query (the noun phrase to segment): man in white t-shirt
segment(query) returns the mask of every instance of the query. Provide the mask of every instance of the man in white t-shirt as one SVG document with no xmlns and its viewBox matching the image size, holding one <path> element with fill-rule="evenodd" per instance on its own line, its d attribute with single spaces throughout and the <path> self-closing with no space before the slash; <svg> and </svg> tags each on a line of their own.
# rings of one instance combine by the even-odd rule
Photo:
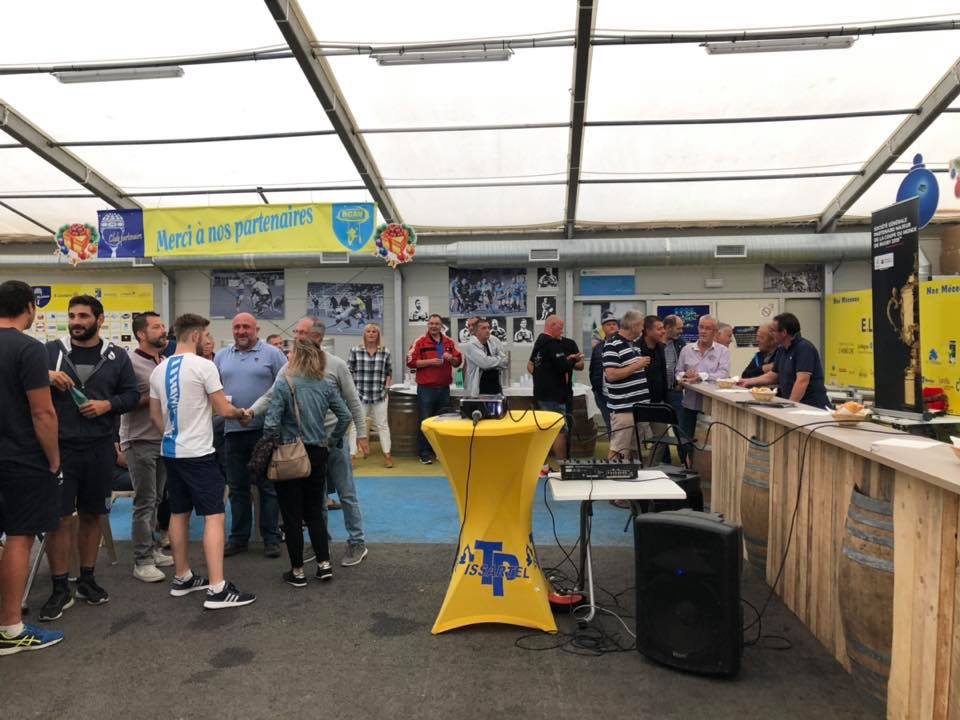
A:
<svg viewBox="0 0 960 720">
<path fill-rule="evenodd" d="M 246 418 L 249 412 L 234 407 L 226 398 L 215 363 L 198 356 L 197 350 L 208 336 L 209 319 L 193 314 L 185 314 L 175 320 L 176 352 L 157 366 L 150 376 L 150 416 L 162 433 L 161 452 L 167 475 L 167 485 L 171 514 L 169 531 L 176 572 L 170 591 L 177 598 L 206 589 L 205 609 L 218 609 L 247 605 L 255 601 L 255 594 L 241 592 L 223 577 L 225 481 L 215 457 L 213 440 L 212 409 L 220 416 L 238 419 Z M 203 547 L 209 578 L 192 574 L 188 560 L 189 513 L 194 510 L 204 519 Z"/>
</svg>

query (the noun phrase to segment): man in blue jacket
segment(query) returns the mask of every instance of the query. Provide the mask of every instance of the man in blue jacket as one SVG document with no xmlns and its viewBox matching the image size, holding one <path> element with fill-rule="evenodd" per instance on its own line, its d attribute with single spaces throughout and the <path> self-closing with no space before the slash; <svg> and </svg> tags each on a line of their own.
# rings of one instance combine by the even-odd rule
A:
<svg viewBox="0 0 960 720">
<path fill-rule="evenodd" d="M 101 537 L 100 517 L 109 513 L 113 473 L 116 456 L 114 445 L 119 416 L 134 409 L 139 401 L 138 382 L 126 351 L 100 338 L 99 332 L 104 320 L 104 310 L 100 300 L 89 295 L 77 295 L 68 304 L 69 337 L 45 343 L 53 402 L 61 423 L 59 440 L 63 478 L 59 528 L 48 535 L 46 545 L 54 591 L 38 616 L 41 621 L 57 620 L 75 602 L 68 583 L 68 561 L 73 535 L 72 513 L 78 514 L 78 549 L 80 561 L 80 576 L 76 588 L 76 596 L 92 605 L 106 604 L 110 596 L 94 579 L 94 569 Z"/>
</svg>

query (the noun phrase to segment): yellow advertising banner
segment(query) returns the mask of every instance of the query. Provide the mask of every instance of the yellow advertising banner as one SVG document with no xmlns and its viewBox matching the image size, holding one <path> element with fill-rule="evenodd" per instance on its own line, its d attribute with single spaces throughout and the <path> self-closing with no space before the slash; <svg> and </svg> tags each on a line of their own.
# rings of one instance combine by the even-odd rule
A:
<svg viewBox="0 0 960 720">
<path fill-rule="evenodd" d="M 375 205 L 371 203 L 302 204 L 144 209 L 145 256 L 166 257 L 247 254 L 284 254 L 306 252 L 361 252 L 373 250 L 372 240 L 375 228 Z"/>
<path fill-rule="evenodd" d="M 872 290 L 828 294 L 826 298 L 825 319 L 826 323 L 824 365 L 826 384 L 872 389 L 874 385 L 873 335 L 872 320 Z"/>
<path fill-rule="evenodd" d="M 955 414 L 960 412 L 960 369 L 957 358 L 957 345 L 960 340 L 960 279 L 945 279 L 922 282 L 920 287 L 921 341 L 921 363 L 924 387 L 939 387 L 943 389 L 948 399 L 950 411 Z"/>
<path fill-rule="evenodd" d="M 154 285 L 149 283 L 135 284 L 72 284 L 38 285 L 33 287 L 37 308 L 37 316 L 28 334 L 42 341 L 52 340 L 68 335 L 68 303 L 73 296 L 86 294 L 97 298 L 104 306 L 104 323 L 100 330 L 101 337 L 127 349 L 136 348 L 137 342 L 132 331 L 133 314 L 154 309 Z"/>
</svg>

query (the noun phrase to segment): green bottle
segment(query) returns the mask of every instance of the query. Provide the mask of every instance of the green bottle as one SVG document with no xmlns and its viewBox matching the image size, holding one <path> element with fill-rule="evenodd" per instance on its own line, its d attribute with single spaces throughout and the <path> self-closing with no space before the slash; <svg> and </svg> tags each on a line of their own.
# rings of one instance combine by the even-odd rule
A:
<svg viewBox="0 0 960 720">
<path fill-rule="evenodd" d="M 71 396 L 76 405 L 79 407 L 89 402 L 89 400 L 85 395 L 85 394 L 75 387 L 71 387 L 69 390 Z"/>
</svg>

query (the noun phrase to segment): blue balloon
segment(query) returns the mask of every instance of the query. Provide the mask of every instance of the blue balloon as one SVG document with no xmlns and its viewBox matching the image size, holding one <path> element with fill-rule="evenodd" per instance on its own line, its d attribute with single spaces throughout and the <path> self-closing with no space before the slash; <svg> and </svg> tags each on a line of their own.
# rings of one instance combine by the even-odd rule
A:
<svg viewBox="0 0 960 720">
<path fill-rule="evenodd" d="M 922 155 L 917 153 L 913 160 L 913 165 L 899 187 L 896 198 L 897 202 L 914 197 L 919 197 L 919 228 L 925 227 L 932 219 L 937 209 L 939 198 L 939 189 L 936 177 L 931 171 L 925 168 Z"/>
<path fill-rule="evenodd" d="M 387 249 L 383 247 L 379 248 L 379 253 L 381 256 L 386 257 L 388 253 Z"/>
</svg>

